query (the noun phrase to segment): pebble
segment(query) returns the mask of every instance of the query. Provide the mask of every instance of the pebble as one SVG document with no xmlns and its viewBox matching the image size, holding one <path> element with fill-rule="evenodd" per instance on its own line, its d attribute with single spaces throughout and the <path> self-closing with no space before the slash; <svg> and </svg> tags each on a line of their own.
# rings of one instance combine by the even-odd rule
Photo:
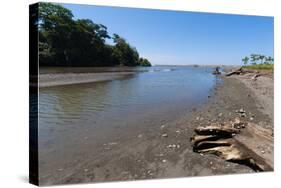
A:
<svg viewBox="0 0 281 188">
<path fill-rule="evenodd" d="M 262 150 L 261 153 L 264 154 L 265 154 L 265 151 Z"/>
<path fill-rule="evenodd" d="M 165 159 L 163 159 L 162 162 L 165 163 L 168 161 Z"/>
<path fill-rule="evenodd" d="M 252 117 L 250 117 L 250 120 L 253 121 L 255 119 Z"/>
<path fill-rule="evenodd" d="M 165 125 L 161 125 L 161 127 L 159 128 L 164 129 L 165 127 Z"/>
<path fill-rule="evenodd" d="M 220 118 L 223 114 L 224 113 L 219 113 L 218 115 Z"/>
<path fill-rule="evenodd" d="M 144 135 L 140 134 L 139 133 L 138 138 L 142 138 L 143 136 Z"/>
<path fill-rule="evenodd" d="M 84 172 L 88 172 L 88 169 L 84 169 Z"/>
<path fill-rule="evenodd" d="M 180 132 L 180 130 L 178 130 L 175 132 L 179 134 Z"/>
<path fill-rule="evenodd" d="M 112 142 L 110 143 L 107 144 L 111 146 L 113 145 L 117 145 L 119 143 L 115 142 Z"/>
<path fill-rule="evenodd" d="M 169 134 L 165 133 L 160 136 L 164 137 L 168 137 L 168 135 Z"/>
</svg>

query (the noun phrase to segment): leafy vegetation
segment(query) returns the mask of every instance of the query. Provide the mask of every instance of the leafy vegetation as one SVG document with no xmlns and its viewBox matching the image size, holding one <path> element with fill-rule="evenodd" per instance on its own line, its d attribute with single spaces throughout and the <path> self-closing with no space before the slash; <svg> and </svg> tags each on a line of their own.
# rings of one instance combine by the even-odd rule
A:
<svg viewBox="0 0 281 188">
<path fill-rule="evenodd" d="M 243 68 L 256 69 L 273 69 L 274 67 L 274 60 L 271 56 L 267 56 L 259 54 L 251 54 L 249 59 L 247 56 L 242 59 L 243 64 L 244 64 Z"/>
<path fill-rule="evenodd" d="M 60 66 L 83 67 L 93 67 L 100 66 L 98 67 L 115 66 L 151 66 L 151 64 L 146 58 L 140 58 L 137 49 L 133 47 L 123 38 L 116 34 L 110 36 L 107 31 L 107 27 L 101 24 L 97 24 L 88 19 L 80 19 L 74 20 L 72 12 L 60 5 L 49 3 L 40 3 L 39 6 L 38 24 L 39 36 L 39 61 L 40 66 Z M 113 44 L 111 45 L 106 42 L 108 40 L 113 40 Z"/>
</svg>

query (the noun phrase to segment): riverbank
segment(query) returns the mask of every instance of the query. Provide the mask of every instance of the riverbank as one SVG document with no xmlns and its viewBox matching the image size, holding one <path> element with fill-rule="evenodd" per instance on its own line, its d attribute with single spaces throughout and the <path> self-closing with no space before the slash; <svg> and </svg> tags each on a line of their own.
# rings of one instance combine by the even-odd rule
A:
<svg viewBox="0 0 281 188">
<path fill-rule="evenodd" d="M 46 87 L 64 85 L 76 84 L 85 83 L 99 82 L 125 78 L 126 77 L 134 75 L 137 72 L 108 72 L 106 73 L 97 72 L 93 73 L 58 73 L 40 74 L 39 77 L 39 87 Z"/>
<path fill-rule="evenodd" d="M 95 144 L 86 142 L 89 138 L 85 142 L 83 149 L 92 150 L 92 155 L 84 156 L 82 160 L 68 164 L 66 168 L 59 168 L 51 173 L 45 173 L 40 177 L 42 185 L 51 184 L 80 183 L 145 179 L 196 176 L 249 173 L 254 172 L 254 170 L 244 165 L 225 161 L 214 155 L 194 153 L 190 140 L 194 133 L 194 129 L 200 125 L 207 125 L 213 122 L 223 122 L 230 121 L 239 116 L 236 111 L 242 108 L 248 115 L 242 118 L 244 121 L 251 122 L 272 133 L 273 140 L 273 76 L 260 76 L 254 82 L 249 75 L 224 77 L 223 83 L 218 84 L 206 104 L 199 108 L 174 121 L 163 124 L 159 123 L 159 127 L 143 128 L 129 128 L 122 130 L 117 130 L 120 134 L 108 138 L 107 142 Z M 273 165 L 273 142 L 266 145 L 256 142 L 251 145 L 253 152 L 260 156 L 266 156 L 267 160 Z"/>
</svg>

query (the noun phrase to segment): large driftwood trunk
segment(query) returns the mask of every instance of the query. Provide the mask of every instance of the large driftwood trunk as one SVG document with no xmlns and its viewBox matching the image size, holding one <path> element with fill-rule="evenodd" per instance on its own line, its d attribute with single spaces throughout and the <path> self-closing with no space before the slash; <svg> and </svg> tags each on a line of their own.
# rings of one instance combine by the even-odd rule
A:
<svg viewBox="0 0 281 188">
<path fill-rule="evenodd" d="M 267 147 L 273 147 L 273 139 L 272 134 L 267 130 L 262 128 L 255 124 L 242 122 L 237 118 L 234 122 L 230 122 L 222 124 L 216 123 L 212 123 L 207 126 L 199 126 L 194 130 L 196 134 L 190 139 L 192 144 L 194 152 L 209 154 L 214 154 L 224 160 L 234 162 L 241 164 L 246 165 L 256 171 L 269 171 L 273 170 L 273 161 L 272 154 L 268 154 L 262 153 L 257 149 L 259 145 L 267 145 Z"/>
</svg>

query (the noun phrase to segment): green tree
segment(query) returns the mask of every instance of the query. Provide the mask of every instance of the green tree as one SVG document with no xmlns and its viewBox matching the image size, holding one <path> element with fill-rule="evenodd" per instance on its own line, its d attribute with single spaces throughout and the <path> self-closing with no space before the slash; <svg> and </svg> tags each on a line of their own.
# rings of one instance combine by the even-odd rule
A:
<svg viewBox="0 0 281 188">
<path fill-rule="evenodd" d="M 247 56 L 242 59 L 242 60 L 245 66 L 246 64 L 247 66 L 249 59 L 249 58 Z"/>
<path fill-rule="evenodd" d="M 136 48 L 131 47 L 126 41 L 125 39 L 116 34 L 113 34 L 113 40 L 115 44 L 114 48 L 114 52 L 113 52 L 115 57 L 118 61 L 120 65 L 125 66 L 137 66 L 139 61 L 139 55 L 136 49 Z"/>
<path fill-rule="evenodd" d="M 256 65 L 257 60 L 259 59 L 259 55 L 257 54 L 251 54 L 250 58 L 251 56 L 251 61 L 253 65 Z"/>
<path fill-rule="evenodd" d="M 71 11 L 58 4 L 46 3 L 39 3 L 39 15 L 38 22 L 33 24 L 38 24 L 39 31 L 39 62 L 40 66 L 98 66 L 137 66 L 150 64 L 148 60 L 140 60 L 139 55 L 136 48 L 132 47 L 125 39 L 116 34 L 110 37 L 107 31 L 107 27 L 101 24 L 97 24 L 89 19 L 82 19 L 74 20 Z M 106 40 L 113 39 L 114 45 L 107 44 Z"/>
<path fill-rule="evenodd" d="M 139 65 L 142 66 L 148 67 L 152 65 L 151 64 L 146 58 L 140 58 L 139 61 Z"/>
<path fill-rule="evenodd" d="M 264 63 L 265 55 L 260 55 L 259 58 L 261 62 L 262 65 Z"/>
</svg>

